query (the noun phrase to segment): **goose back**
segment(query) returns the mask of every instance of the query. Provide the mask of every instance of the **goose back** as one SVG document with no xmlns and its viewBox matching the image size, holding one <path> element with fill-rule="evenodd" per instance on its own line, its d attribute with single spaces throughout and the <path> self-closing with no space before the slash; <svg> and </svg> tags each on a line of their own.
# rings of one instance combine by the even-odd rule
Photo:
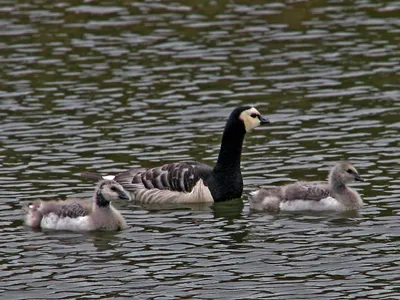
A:
<svg viewBox="0 0 400 300">
<path fill-rule="evenodd" d="M 212 168 L 205 164 L 193 161 L 187 161 L 178 163 L 166 164 L 160 167 L 147 169 L 141 168 L 132 168 L 117 175 L 114 180 L 120 183 L 126 190 L 130 192 L 133 198 L 137 201 L 145 203 L 183 203 L 206 202 L 212 201 L 212 196 L 209 190 L 208 185 L 211 180 L 211 176 Z"/>
<path fill-rule="evenodd" d="M 203 178 L 206 173 L 212 170 L 208 165 L 193 161 L 187 161 L 183 162 L 167 164 L 160 167 L 151 168 L 147 169 L 143 168 L 132 168 L 115 176 L 114 180 L 118 182 L 123 186 L 125 190 L 133 191 L 139 188 L 165 190 L 169 190 L 188 193 L 192 191 L 198 180 Z"/>
<path fill-rule="evenodd" d="M 327 183 L 319 182 L 299 182 L 283 187 L 284 195 L 283 201 L 302 200 L 318 201 L 325 198 L 332 196 L 332 191 Z"/>
</svg>

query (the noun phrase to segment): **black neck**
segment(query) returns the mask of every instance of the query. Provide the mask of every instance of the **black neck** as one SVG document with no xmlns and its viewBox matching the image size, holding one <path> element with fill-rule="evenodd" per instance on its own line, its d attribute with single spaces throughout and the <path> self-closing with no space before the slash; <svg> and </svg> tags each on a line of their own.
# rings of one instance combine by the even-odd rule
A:
<svg viewBox="0 0 400 300">
<path fill-rule="evenodd" d="M 240 167 L 242 147 L 245 134 L 245 130 L 243 124 L 239 124 L 240 120 L 229 120 L 227 123 L 222 137 L 221 146 L 217 162 L 214 168 L 214 172 L 233 172 L 237 170 L 240 172 Z"/>
<path fill-rule="evenodd" d="M 99 191 L 96 195 L 96 204 L 100 207 L 105 207 L 109 206 L 110 202 L 104 198 L 104 197 Z"/>
</svg>

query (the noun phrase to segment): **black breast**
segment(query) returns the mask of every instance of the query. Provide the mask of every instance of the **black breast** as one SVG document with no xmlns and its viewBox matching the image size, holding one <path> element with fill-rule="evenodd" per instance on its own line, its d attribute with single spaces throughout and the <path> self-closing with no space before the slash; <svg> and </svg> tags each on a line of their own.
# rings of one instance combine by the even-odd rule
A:
<svg viewBox="0 0 400 300">
<path fill-rule="evenodd" d="M 242 197 L 243 189 L 243 182 L 241 174 L 242 173 L 234 172 L 226 174 L 217 173 L 219 174 L 212 173 L 205 177 L 205 183 L 208 187 L 212 195 L 215 202 L 225 201 Z"/>
</svg>

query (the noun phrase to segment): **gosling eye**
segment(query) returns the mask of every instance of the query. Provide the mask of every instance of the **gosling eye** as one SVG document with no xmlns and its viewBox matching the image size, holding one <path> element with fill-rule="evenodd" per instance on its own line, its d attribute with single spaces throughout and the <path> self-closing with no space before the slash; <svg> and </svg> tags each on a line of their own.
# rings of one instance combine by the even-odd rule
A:
<svg viewBox="0 0 400 300">
<path fill-rule="evenodd" d="M 110 188 L 112 191 L 116 192 L 119 190 L 114 186 Z"/>
<path fill-rule="evenodd" d="M 257 118 L 258 116 L 258 114 L 254 113 L 253 113 L 249 115 L 253 118 Z"/>
<path fill-rule="evenodd" d="M 346 172 L 350 174 L 354 173 L 353 172 L 353 170 L 349 169 L 347 169 Z"/>
</svg>

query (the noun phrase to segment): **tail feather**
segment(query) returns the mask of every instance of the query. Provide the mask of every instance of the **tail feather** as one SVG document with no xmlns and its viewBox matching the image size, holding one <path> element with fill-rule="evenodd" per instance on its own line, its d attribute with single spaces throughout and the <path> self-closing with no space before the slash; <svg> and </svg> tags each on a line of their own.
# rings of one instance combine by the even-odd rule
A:
<svg viewBox="0 0 400 300">
<path fill-rule="evenodd" d="M 31 202 L 27 203 L 24 203 L 21 208 L 22 208 L 23 213 L 27 214 L 30 210 L 31 205 L 33 205 L 33 203 Z"/>
<path fill-rule="evenodd" d="M 29 203 L 23 206 L 23 209 L 25 213 L 25 224 L 34 228 L 40 228 L 41 221 L 43 216 L 39 209 L 40 209 L 41 203 L 42 202 L 36 202 L 32 203 Z"/>
<path fill-rule="evenodd" d="M 264 188 L 251 192 L 248 197 L 251 210 L 252 209 L 261 211 L 264 210 L 272 212 L 278 212 L 280 208 L 280 203 L 282 199 L 282 190 L 278 187 L 279 188 L 264 189 Z"/>
<path fill-rule="evenodd" d="M 116 181 L 124 187 L 124 189 L 130 192 L 133 192 L 139 189 L 144 189 L 146 188 L 144 184 L 143 183 L 141 178 L 139 178 L 140 182 L 133 182 L 135 177 L 136 176 L 141 173 L 147 171 L 147 169 L 139 167 L 133 167 L 126 171 L 116 175 L 115 177 L 115 181 Z"/>
<path fill-rule="evenodd" d="M 103 178 L 100 174 L 88 172 L 83 172 L 82 171 L 81 176 L 87 179 L 98 181 L 103 179 Z"/>
</svg>

